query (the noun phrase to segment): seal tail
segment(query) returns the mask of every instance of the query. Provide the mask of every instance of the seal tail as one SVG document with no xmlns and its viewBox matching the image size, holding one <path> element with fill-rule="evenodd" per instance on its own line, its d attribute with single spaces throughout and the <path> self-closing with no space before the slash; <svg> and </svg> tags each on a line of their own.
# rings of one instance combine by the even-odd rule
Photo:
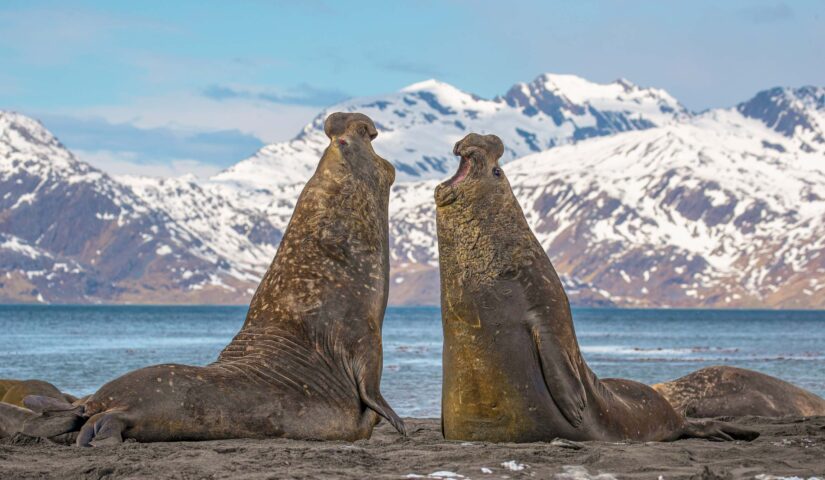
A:
<svg viewBox="0 0 825 480">
<path fill-rule="evenodd" d="M 681 439 L 690 438 L 702 438 L 714 441 L 731 441 L 738 440 L 751 441 L 759 437 L 760 433 L 756 431 L 744 428 L 724 422 L 712 420 L 686 420 Z"/>
<path fill-rule="evenodd" d="M 386 420 L 402 435 L 406 437 L 407 435 L 405 424 L 402 420 L 394 411 L 379 392 L 372 394 L 368 392 L 364 382 L 362 380 L 359 384 L 359 392 L 361 400 L 364 404 Z"/>
<path fill-rule="evenodd" d="M 91 417 L 81 429 L 76 441 L 76 446 L 85 447 L 118 444 L 123 442 L 123 432 L 126 427 L 126 422 L 120 412 L 101 412 Z"/>
</svg>

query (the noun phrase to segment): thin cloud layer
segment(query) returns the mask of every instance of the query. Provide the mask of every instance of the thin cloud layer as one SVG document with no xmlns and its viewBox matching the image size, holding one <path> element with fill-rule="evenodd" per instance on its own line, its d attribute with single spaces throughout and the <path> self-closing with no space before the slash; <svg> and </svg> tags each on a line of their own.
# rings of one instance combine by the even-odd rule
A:
<svg viewBox="0 0 825 480">
<path fill-rule="evenodd" d="M 336 89 L 322 89 L 306 84 L 302 84 L 284 93 L 264 90 L 257 90 L 246 88 L 236 88 L 224 85 L 211 85 L 203 90 L 203 95 L 208 98 L 220 101 L 231 99 L 238 99 L 257 100 L 276 104 L 318 106 L 323 107 L 340 102 L 348 98 L 348 95 Z"/>
</svg>

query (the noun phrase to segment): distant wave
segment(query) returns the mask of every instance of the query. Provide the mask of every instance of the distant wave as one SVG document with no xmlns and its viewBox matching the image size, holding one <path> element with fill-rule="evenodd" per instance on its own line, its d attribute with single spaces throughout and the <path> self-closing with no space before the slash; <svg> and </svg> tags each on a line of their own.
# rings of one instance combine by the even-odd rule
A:
<svg viewBox="0 0 825 480">
<path fill-rule="evenodd" d="M 589 345 L 580 347 L 582 352 L 596 354 L 625 355 L 636 355 L 643 354 L 655 356 L 682 356 L 700 353 L 724 353 L 728 354 L 740 352 L 738 348 L 715 347 L 699 346 L 676 348 L 644 347 L 632 347 L 616 345 Z"/>
</svg>

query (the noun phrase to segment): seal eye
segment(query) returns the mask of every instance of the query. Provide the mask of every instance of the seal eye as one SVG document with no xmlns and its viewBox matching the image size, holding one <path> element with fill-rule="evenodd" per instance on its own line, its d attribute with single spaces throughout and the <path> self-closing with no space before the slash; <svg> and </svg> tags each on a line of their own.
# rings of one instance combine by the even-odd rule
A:
<svg viewBox="0 0 825 480">
<path fill-rule="evenodd" d="M 367 137 L 368 135 L 367 127 L 363 125 L 359 127 L 358 132 L 361 136 Z"/>
<path fill-rule="evenodd" d="M 502 172 L 500 168 L 498 167 L 493 167 L 492 172 L 494 176 L 499 177 L 500 177 Z"/>
</svg>

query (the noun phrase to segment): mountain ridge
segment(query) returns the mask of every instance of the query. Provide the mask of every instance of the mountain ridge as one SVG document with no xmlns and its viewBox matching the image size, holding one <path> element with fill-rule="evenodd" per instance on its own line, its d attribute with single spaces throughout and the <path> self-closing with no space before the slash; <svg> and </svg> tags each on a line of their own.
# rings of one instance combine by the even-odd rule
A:
<svg viewBox="0 0 825 480">
<path fill-rule="evenodd" d="M 825 89 L 818 87 L 770 88 L 731 108 L 692 114 L 664 90 L 639 87 L 623 79 L 600 85 L 574 76 L 544 74 L 529 83 L 517 83 L 505 95 L 487 100 L 436 80 L 422 81 L 389 95 L 352 99 L 324 110 L 292 140 L 263 147 L 260 152 L 209 179 L 112 177 L 79 161 L 36 121 L 0 111 L 0 256 L 6 279 L 0 278 L 0 301 L 246 303 L 274 254 L 304 181 L 311 175 L 328 141 L 323 134 L 323 119 L 330 110 L 360 109 L 375 119 L 380 132 L 374 145 L 377 152 L 397 165 L 399 176 L 390 200 L 391 304 L 437 304 L 439 299 L 433 187 L 455 167 L 451 144 L 472 129 L 500 134 L 508 147 L 502 162 L 525 215 L 559 271 L 572 302 L 577 305 L 825 308 L 825 161 L 824 133 Z M 50 234 L 80 229 L 74 250 L 50 243 Z M 72 167 L 59 175 L 48 169 L 50 162 Z"/>
<path fill-rule="evenodd" d="M 375 145 L 396 166 L 398 182 L 441 178 L 458 165 L 451 153 L 453 143 L 471 131 L 486 133 L 496 132 L 504 141 L 506 150 L 502 160 L 506 162 L 530 153 L 591 137 L 664 124 L 689 115 L 686 109 L 663 90 L 620 85 L 616 82 L 609 84 L 599 84 L 580 79 L 576 84 L 579 104 L 569 100 L 550 106 L 546 97 L 558 95 L 543 92 L 545 74 L 532 82 L 537 86 L 531 91 L 536 98 L 503 96 L 488 100 L 466 92 L 446 83 L 432 79 L 413 84 L 391 94 L 351 99 L 323 110 L 292 140 L 265 146 L 254 155 L 213 176 L 211 180 L 254 187 L 272 185 L 261 179 L 261 171 L 271 178 L 284 177 L 283 183 L 307 180 L 328 141 L 323 131 L 324 118 L 334 111 L 360 111 L 373 119 L 379 132 Z M 623 93 L 615 98 L 605 99 L 605 89 Z M 593 100 L 584 100 L 582 90 L 592 89 Z M 515 84 L 510 91 L 517 89 L 526 84 Z M 663 104 L 670 112 L 661 111 Z M 530 102 L 542 108 L 531 107 Z"/>
</svg>

